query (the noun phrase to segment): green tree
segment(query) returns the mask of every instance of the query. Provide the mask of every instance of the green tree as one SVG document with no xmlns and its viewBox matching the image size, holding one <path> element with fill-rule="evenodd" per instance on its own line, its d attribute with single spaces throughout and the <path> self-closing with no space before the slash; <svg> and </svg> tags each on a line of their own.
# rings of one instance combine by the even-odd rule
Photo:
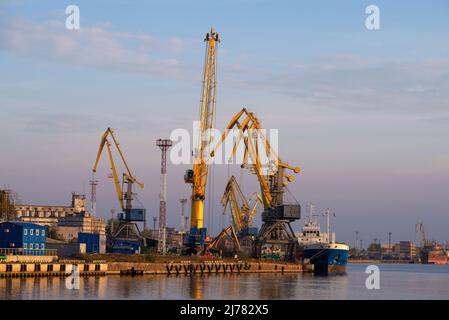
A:
<svg viewBox="0 0 449 320">
<path fill-rule="evenodd" d="M 4 220 L 8 221 L 11 220 L 15 220 L 16 215 L 15 204 L 16 203 L 18 198 L 17 195 L 9 190 L 4 189 L 0 189 L 0 220 Z"/>
</svg>

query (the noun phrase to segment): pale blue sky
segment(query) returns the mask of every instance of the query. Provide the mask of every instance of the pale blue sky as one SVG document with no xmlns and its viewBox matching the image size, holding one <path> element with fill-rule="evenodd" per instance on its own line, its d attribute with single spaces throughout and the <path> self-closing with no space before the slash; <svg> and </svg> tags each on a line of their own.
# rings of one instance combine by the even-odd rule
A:
<svg viewBox="0 0 449 320">
<path fill-rule="evenodd" d="M 135 174 L 148 185 L 138 196 L 151 215 L 157 215 L 160 152 L 153 143 L 159 137 L 168 137 L 173 128 L 189 128 L 198 115 L 200 83 L 204 51 L 203 36 L 213 25 L 222 37 L 218 60 L 217 125 L 220 129 L 243 105 L 257 113 L 265 127 L 280 129 L 280 152 L 283 159 L 304 169 L 290 188 L 302 204 L 313 201 L 321 212 L 328 206 L 336 212 L 335 228 L 338 239 L 352 244 L 355 230 L 359 231 L 365 243 L 380 237 L 385 243 L 390 230 L 394 240 L 415 239 L 414 224 L 421 218 L 432 237 L 446 241 L 449 221 L 449 3 L 445 1 L 320 1 L 178 1 L 129 1 L 22 1 L 0 2 L 0 133 L 3 139 L 0 157 L 0 183 L 17 191 L 23 202 L 64 204 L 68 202 L 71 191 L 89 193 L 88 181 L 101 133 L 109 126 L 115 128 Z M 182 180 L 186 167 L 169 165 L 168 223 L 179 227 L 179 197 L 189 197 L 190 189 Z M 106 178 L 109 166 L 104 159 L 99 170 L 98 214 L 106 217 L 111 207 L 118 207 L 111 181 Z M 219 200 L 227 177 L 227 167 L 216 167 L 213 195 L 214 230 L 221 228 Z M 77 3 L 81 12 L 81 31 L 65 30 L 65 6 Z M 381 30 L 371 32 L 365 28 L 365 6 L 375 4 L 380 7 Z M 243 175 L 242 182 L 249 195 L 256 190 L 255 176 Z"/>
</svg>

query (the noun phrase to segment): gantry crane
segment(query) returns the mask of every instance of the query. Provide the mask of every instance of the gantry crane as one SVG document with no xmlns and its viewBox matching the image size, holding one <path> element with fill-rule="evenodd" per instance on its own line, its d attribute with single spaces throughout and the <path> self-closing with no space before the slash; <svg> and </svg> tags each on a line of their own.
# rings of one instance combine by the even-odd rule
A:
<svg viewBox="0 0 449 320">
<path fill-rule="evenodd" d="M 249 234 L 251 223 L 256 213 L 257 205 L 261 202 L 263 205 L 263 200 L 257 192 L 253 193 L 248 202 L 246 199 L 235 177 L 231 176 L 226 186 L 221 202 L 225 211 L 229 208 L 233 222 L 233 225 L 239 237 L 241 237 Z"/>
<path fill-rule="evenodd" d="M 212 28 L 210 32 L 206 34 L 204 41 L 206 42 L 206 52 L 204 65 L 202 89 L 200 104 L 200 117 L 197 144 L 193 153 L 194 159 L 193 169 L 188 169 L 184 177 L 185 182 L 192 184 L 191 211 L 191 226 L 187 244 L 192 249 L 192 252 L 196 251 L 195 246 L 203 246 L 207 230 L 203 226 L 203 212 L 208 172 L 208 165 L 206 160 L 208 157 L 208 149 L 212 139 L 212 129 L 214 125 L 216 97 L 216 57 L 217 43 L 220 42 L 218 33 Z"/>
<path fill-rule="evenodd" d="M 211 154 L 212 157 L 225 140 L 229 133 L 234 129 L 238 131 L 230 158 L 234 158 L 239 144 L 243 139 L 244 149 L 242 167 L 249 169 L 257 176 L 261 190 L 262 198 L 264 206 L 262 217 L 263 224 L 256 238 L 255 249 L 255 256 L 260 258 L 263 244 L 267 244 L 286 245 L 286 259 L 291 260 L 295 259 L 295 254 L 297 241 L 290 223 L 300 218 L 300 204 L 284 204 L 284 194 L 288 183 L 294 181 L 294 176 L 286 174 L 286 169 L 296 174 L 300 172 L 300 168 L 291 166 L 285 163 L 281 160 L 264 135 L 260 122 L 254 114 L 244 108 L 232 118 Z M 261 150 L 265 151 L 266 160 L 262 159 L 261 154 Z"/>
<path fill-rule="evenodd" d="M 132 203 L 133 199 L 133 184 L 137 184 L 142 189 L 144 188 L 144 184 L 138 181 L 133 175 L 125 159 L 122 151 L 112 129 L 108 127 L 101 139 L 95 163 L 92 170 L 93 176 L 97 170 L 98 166 L 104 146 L 106 146 L 110 162 L 112 174 L 117 196 L 122 212 L 118 214 L 119 225 L 116 231 L 113 235 L 113 241 L 123 240 L 128 241 L 137 241 L 140 243 L 144 242 L 139 230 L 135 222 L 145 222 L 145 209 L 141 208 L 134 208 Z M 110 136 L 114 144 L 127 171 L 123 173 L 121 185 L 119 180 L 114 159 L 112 154 L 111 143 L 108 138 Z M 125 188 L 126 183 L 126 191 L 123 191 Z"/>
</svg>

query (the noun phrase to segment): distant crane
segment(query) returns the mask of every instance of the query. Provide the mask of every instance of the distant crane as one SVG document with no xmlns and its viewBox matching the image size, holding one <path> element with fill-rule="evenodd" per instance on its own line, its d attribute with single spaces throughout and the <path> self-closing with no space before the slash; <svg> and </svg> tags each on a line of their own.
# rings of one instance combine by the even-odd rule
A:
<svg viewBox="0 0 449 320">
<path fill-rule="evenodd" d="M 138 228 L 135 222 L 140 221 L 144 222 L 145 216 L 145 209 L 133 207 L 133 193 L 132 189 L 134 184 L 136 184 L 142 189 L 144 188 L 144 184 L 138 181 L 133 175 L 125 159 L 119 143 L 115 136 L 113 131 L 111 128 L 107 128 L 101 139 L 95 163 L 92 170 L 92 180 L 94 180 L 94 175 L 97 170 L 99 162 L 104 146 L 106 146 L 108 153 L 112 172 L 112 176 L 114 183 L 118 200 L 122 211 L 119 215 L 119 225 L 116 231 L 113 235 L 113 240 L 133 240 L 145 244 L 144 238 L 142 237 Z M 110 136 L 114 144 L 127 171 L 123 175 L 121 186 L 118 176 L 111 148 L 111 143 L 108 138 Z M 125 187 L 126 183 L 126 191 L 124 191 Z"/>
<path fill-rule="evenodd" d="M 421 247 L 423 248 L 427 246 L 429 244 L 428 241 L 424 228 L 423 222 L 417 222 L 415 226 L 415 230 L 418 236 L 418 240 Z"/>
</svg>

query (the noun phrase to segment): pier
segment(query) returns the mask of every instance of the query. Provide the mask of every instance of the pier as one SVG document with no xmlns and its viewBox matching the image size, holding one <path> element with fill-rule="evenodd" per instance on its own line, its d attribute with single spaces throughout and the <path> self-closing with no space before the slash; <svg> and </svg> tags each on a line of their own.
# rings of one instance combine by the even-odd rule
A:
<svg viewBox="0 0 449 320">
<path fill-rule="evenodd" d="M 22 263 L 18 262 L 7 262 L 5 263 L 0 263 L 0 278 L 36 277 L 65 277 L 71 275 L 73 266 L 78 266 L 79 276 L 102 276 L 107 274 L 107 263 L 101 262 L 96 263 L 74 262 L 43 263 L 38 262 L 34 263 L 26 262 Z"/>
<path fill-rule="evenodd" d="M 71 274 L 73 265 L 77 265 L 80 276 L 132 275 L 130 276 L 143 275 L 171 275 L 216 274 L 265 273 L 292 273 L 313 272 L 313 266 L 309 264 L 299 264 L 280 262 L 256 262 L 238 261 L 234 262 L 220 261 L 216 261 L 194 262 L 186 260 L 177 262 L 159 263 L 113 262 L 95 262 L 91 263 L 81 262 L 36 263 L 19 263 L 15 262 L 5 263 L 0 263 L 0 278 L 31 277 L 65 277 Z"/>
<path fill-rule="evenodd" d="M 152 275 L 163 274 L 170 275 L 207 274 L 220 273 L 225 274 L 254 273 L 299 273 L 312 271 L 312 266 L 308 265 L 288 263 L 278 262 L 252 262 L 238 261 L 234 262 L 216 261 L 195 262 L 189 261 L 178 261 L 180 262 L 156 263 L 138 263 L 112 262 L 108 264 L 108 269 L 107 274 L 120 274 L 141 275 L 145 274 Z"/>
</svg>

